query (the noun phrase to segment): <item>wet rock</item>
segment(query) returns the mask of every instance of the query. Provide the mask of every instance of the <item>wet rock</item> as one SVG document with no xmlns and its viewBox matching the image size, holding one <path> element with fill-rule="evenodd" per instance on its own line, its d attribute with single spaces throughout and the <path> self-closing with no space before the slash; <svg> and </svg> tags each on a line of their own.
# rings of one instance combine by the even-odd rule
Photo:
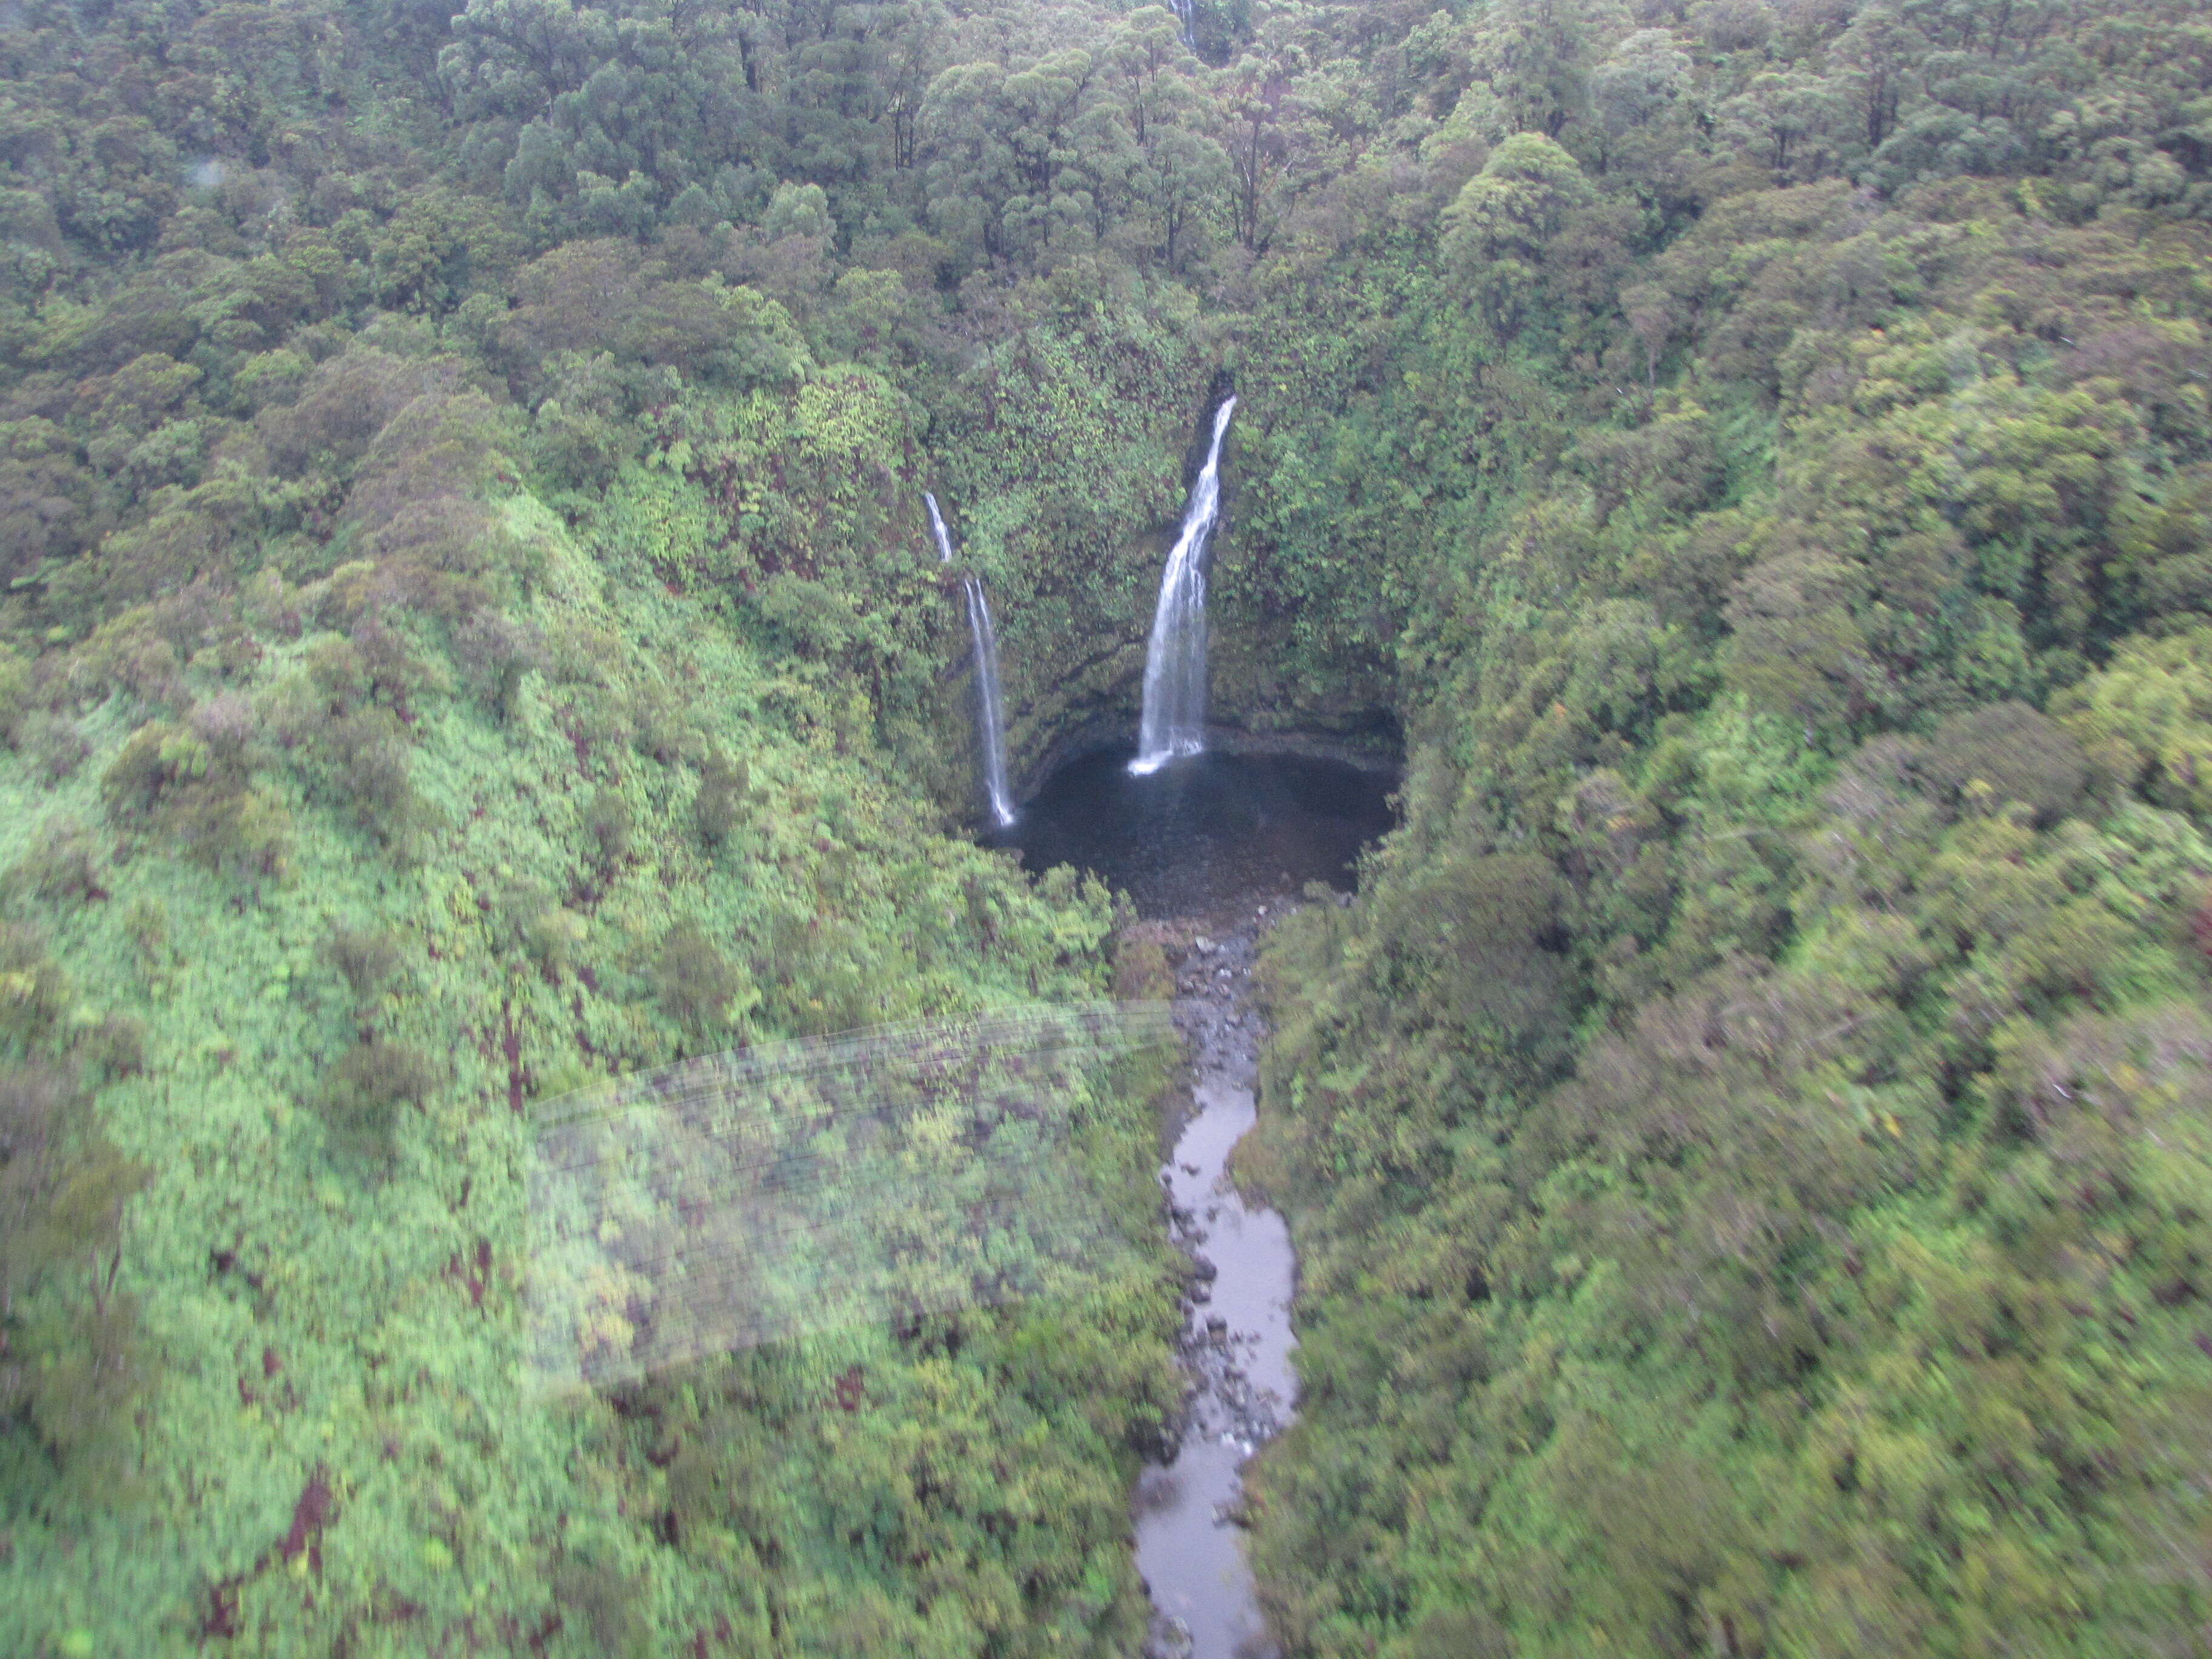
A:
<svg viewBox="0 0 2212 1659">
<path fill-rule="evenodd" d="M 1179 1154 L 1162 1172 L 1165 1209 L 1176 1243 L 1190 1261 L 1176 1346 L 1187 1386 L 1172 1443 L 1180 1447 L 1212 1443 L 1230 1449 L 1238 1464 L 1283 1431 L 1289 1416 L 1288 1403 L 1276 1395 L 1281 1357 L 1255 1332 L 1232 1331 L 1229 1315 L 1212 1310 L 1216 1293 L 1233 1310 L 1248 1291 L 1242 1254 L 1217 1263 L 1199 1252 L 1224 1210 L 1241 1214 L 1224 1182 L 1188 1208 L 1176 1203 L 1178 1185 L 1187 1191 L 1211 1169 L 1214 1151 L 1195 1162 L 1183 1163 Z M 1257 1089 L 1256 1051 L 1266 1025 L 1248 999 L 1259 939 L 1277 918 L 1297 906 L 1271 902 L 1215 915 L 1210 923 L 1227 929 L 1221 934 L 1191 933 L 1176 963 L 1178 995 L 1171 1014 L 1188 1043 L 1194 1084 L 1192 1103 L 1179 1135 L 1237 1092 Z M 1146 1528 L 1165 1524 L 1169 1538 L 1177 1524 L 1249 1526 L 1249 1516 L 1233 1479 L 1224 1493 L 1215 1474 L 1204 1490 L 1188 1488 L 1173 1511 L 1139 1512 L 1140 1559 Z M 1190 1659 L 1194 1639 L 1190 1630 L 1164 1613 L 1156 1616 L 1145 1650 L 1147 1659 Z M 1146 1587 L 1194 1619 L 1188 1574 L 1177 1565 L 1166 1583 Z M 1261 1368 L 1271 1381 L 1263 1387 L 1246 1373 L 1245 1365 Z M 1216 1557 L 1199 1551 L 1212 1572 Z"/>
</svg>

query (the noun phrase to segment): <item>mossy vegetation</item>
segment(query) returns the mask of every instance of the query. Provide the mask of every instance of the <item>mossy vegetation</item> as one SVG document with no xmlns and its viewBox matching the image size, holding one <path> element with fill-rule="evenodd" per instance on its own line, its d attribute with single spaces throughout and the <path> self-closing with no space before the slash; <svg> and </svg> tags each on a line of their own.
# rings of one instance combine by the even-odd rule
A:
<svg viewBox="0 0 2212 1659">
<path fill-rule="evenodd" d="M 2116 1654 L 2196 1642 L 2203 1587 L 2164 1552 L 2201 1532 L 2203 1200 L 2212 1181 L 2201 1135 L 2209 863 L 2190 736 L 2203 623 L 2185 571 L 2208 526 L 2191 503 L 2212 434 L 2169 364 L 2202 351 L 2203 184 L 2150 125 L 2081 145 L 2069 115 L 2091 87 L 2163 85 L 2203 40 L 2177 10 L 2101 16 L 1929 8 L 1645 8 L 1641 31 L 1586 9 L 1495 6 L 1455 26 L 1480 70 L 1424 147 L 1425 207 L 1376 190 L 1335 242 L 1311 247 L 1304 299 L 1390 343 L 1359 365 L 1357 394 L 1291 399 L 1270 505 L 1334 489 L 1335 511 L 1267 527 L 1303 563 L 1367 553 L 1360 583 L 1314 583 L 1304 625 L 1352 640 L 1358 606 L 1391 651 L 1411 745 L 1402 828 L 1368 862 L 1355 908 L 1312 907 L 1284 925 L 1264 965 L 1278 1024 L 1252 1171 L 1290 1212 L 1301 1255 L 1302 1422 L 1261 1462 L 1255 1548 L 1266 1598 L 1297 1653 Z M 2019 136 L 2008 157 L 1925 145 L 1968 130 Z M 1316 458 L 1355 457 L 1324 487 Z"/>
<path fill-rule="evenodd" d="M 35 0 L 0 40 L 0 1646 L 12 1652 L 1129 1653 L 1143 1627 L 1124 1500 L 1174 1403 L 1172 1273 L 1098 1297 L 814 1334 L 601 1395 L 548 1401 L 521 1388 L 526 1147 L 538 1100 L 730 1044 L 1162 983 L 1158 945 L 1113 949 L 1110 896 L 974 847 L 962 612 L 920 511 L 933 489 L 999 616 L 1017 764 L 1133 702 L 1164 530 L 1224 372 L 1240 393 L 1215 580 L 1217 708 L 1249 725 L 1404 734 L 1403 827 L 1368 862 L 1358 904 L 1302 912 L 1272 947 L 1264 1134 L 1239 1158 L 1289 1211 L 1302 1256 L 1303 1421 L 1261 1464 L 1252 1551 L 1295 1655 L 2187 1652 L 2201 1638 L 2212 851 L 2212 421 L 2205 404 L 2208 37 L 2189 5 L 1521 0 L 1424 8 L 1194 0 L 1187 27 L 1158 6 L 602 6 L 67 8 Z M 1152 1076 L 1081 1143 L 1133 1237 L 1152 1238 Z"/>
</svg>

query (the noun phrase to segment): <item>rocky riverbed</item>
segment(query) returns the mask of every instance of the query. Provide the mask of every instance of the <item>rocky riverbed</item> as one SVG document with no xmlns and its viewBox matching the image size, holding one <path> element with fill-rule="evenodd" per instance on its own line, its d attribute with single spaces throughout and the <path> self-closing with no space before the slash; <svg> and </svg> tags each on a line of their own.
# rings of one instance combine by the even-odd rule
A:
<svg viewBox="0 0 2212 1659">
<path fill-rule="evenodd" d="M 1160 1177 L 1174 1238 L 1194 1262 L 1181 1349 L 1190 1386 L 1184 1430 L 1173 1462 L 1146 1471 L 1136 1497 L 1137 1558 L 1156 1609 L 1149 1650 L 1153 1659 L 1260 1659 L 1272 1653 L 1239 1540 L 1243 1467 L 1256 1449 L 1288 1425 L 1295 1397 L 1290 1308 L 1296 1267 L 1285 1223 L 1274 1211 L 1243 1200 L 1229 1177 L 1231 1152 L 1255 1120 L 1258 1047 L 1263 1030 L 1249 993 L 1259 940 L 1283 909 L 1282 901 L 1256 901 L 1203 920 L 1147 923 L 1175 970 L 1174 1020 L 1190 1047 L 1191 1105 Z"/>
</svg>

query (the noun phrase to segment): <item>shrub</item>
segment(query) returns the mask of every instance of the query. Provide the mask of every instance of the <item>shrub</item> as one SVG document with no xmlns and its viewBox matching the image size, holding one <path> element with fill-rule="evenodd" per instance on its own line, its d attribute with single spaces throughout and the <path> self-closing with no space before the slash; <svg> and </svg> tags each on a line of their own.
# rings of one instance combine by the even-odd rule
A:
<svg viewBox="0 0 2212 1659">
<path fill-rule="evenodd" d="M 0 922 L 0 1051 L 22 1055 L 56 1050 L 63 1024 L 76 1000 L 71 981 L 47 953 L 41 935 L 28 927 Z"/>
<path fill-rule="evenodd" d="M 157 626 L 152 608 L 141 605 L 106 621 L 66 659 L 65 684 L 81 700 L 94 700 L 120 689 L 145 704 L 177 707 L 189 700 L 177 641 Z M 176 548 L 163 548 L 151 533 L 125 540 L 106 550 L 106 562 L 122 570 L 131 570 L 134 558 L 152 568 L 138 568 L 143 591 L 149 594 L 165 582 L 188 580 L 190 555 Z M 172 526 L 182 515 L 170 514 L 155 523 Z"/>
<path fill-rule="evenodd" d="M 834 917 L 780 913 L 771 926 L 770 952 L 773 1016 L 778 1025 L 797 1035 L 812 1036 L 848 1030 L 883 1018 L 886 988 L 866 971 L 864 938 L 852 922 Z M 989 916 L 989 907 L 972 882 L 969 890 L 969 912 L 981 931 L 995 924 L 978 918 Z"/>
<path fill-rule="evenodd" d="M 2088 678 L 2053 701 L 2054 711 L 2087 749 L 2106 788 L 2138 789 L 2158 804 L 2203 816 L 2212 811 L 2212 629 L 2198 629 L 2167 638 L 2130 641 L 2116 653 L 2108 668 Z"/>
<path fill-rule="evenodd" d="M 333 717 L 345 714 L 368 699 L 374 690 L 368 665 L 359 646 L 349 638 L 327 639 L 310 648 L 305 659 L 306 681 L 323 714 Z M 347 602 L 343 595 L 353 586 L 349 578 L 356 574 L 365 576 L 373 567 L 348 565 L 333 574 L 329 592 L 342 609 Z"/>
<path fill-rule="evenodd" d="M 526 673 L 545 671 L 550 661 L 542 632 L 533 625 L 520 623 L 487 606 L 474 612 L 454 630 L 453 653 L 467 683 L 501 720 L 508 715 L 514 696 Z"/>
<path fill-rule="evenodd" d="M 387 929 L 335 929 L 325 944 L 325 955 L 345 981 L 356 1002 L 365 1006 L 375 1003 L 398 972 L 402 963 L 398 941 Z"/>
<path fill-rule="evenodd" d="M 2025 703 L 2006 701 L 1953 716 L 1940 726 L 1919 763 L 1922 774 L 1940 794 L 1955 803 L 1978 781 L 1987 785 L 1997 802 L 2015 802 L 2029 808 L 2038 823 L 2046 827 L 2071 814 L 2081 803 L 2087 776 L 2087 763 L 2081 744 L 2062 727 Z"/>
<path fill-rule="evenodd" d="M 422 1104 L 440 1081 L 433 1061 L 411 1046 L 374 1036 L 354 1047 L 338 1061 L 316 1103 L 331 1152 L 341 1159 L 380 1168 L 388 1162 L 393 1151 L 401 1108 Z"/>
<path fill-rule="evenodd" d="M 412 850 L 417 834 L 426 826 L 427 811 L 412 783 L 412 753 L 405 727 L 390 709 L 368 706 L 343 717 L 330 726 L 325 745 L 334 769 L 330 785 L 333 793 L 349 805 L 357 823 L 386 846 L 404 853 Z"/>
<path fill-rule="evenodd" d="M 702 768 L 702 781 L 693 804 L 694 824 L 702 841 L 710 850 L 723 847 L 740 818 L 750 791 L 750 771 L 743 761 L 733 761 L 718 748 L 710 752 Z"/>
<path fill-rule="evenodd" d="M 404 714 L 417 693 L 442 685 L 443 674 L 417 652 L 409 636 L 375 613 L 356 618 L 348 641 L 356 656 L 362 679 L 360 697 L 382 703 Z M 374 603 L 381 603 L 395 597 L 389 589 L 372 590 L 363 596 Z"/>
<path fill-rule="evenodd" d="M 417 837 L 433 821 L 413 787 L 411 745 L 406 726 L 394 708 L 375 700 L 380 691 L 402 698 L 421 684 L 420 668 L 398 636 L 385 628 L 363 626 L 353 639 L 328 641 L 309 652 L 304 672 L 288 680 L 270 699 L 271 723 L 282 744 L 319 763 L 306 768 L 311 789 L 320 798 L 350 808 L 356 824 L 404 855 L 414 852 Z"/>
<path fill-rule="evenodd" d="M 123 823 L 141 823 L 151 817 L 162 803 L 165 793 L 204 773 L 208 758 L 203 748 L 184 736 L 171 723 L 156 721 L 143 726 L 130 738 L 103 774 L 100 793 L 110 817 Z"/>
<path fill-rule="evenodd" d="M 276 797 L 251 786 L 242 739 L 227 723 L 235 711 L 219 711 L 209 726 L 213 738 L 172 722 L 153 721 L 132 735 L 102 777 L 102 794 L 110 818 L 125 829 L 167 836 L 195 860 L 219 872 L 282 877 L 288 865 L 291 836 L 289 812 Z"/>
<path fill-rule="evenodd" d="M 137 1309 L 133 1299 L 115 1291 L 124 1205 L 146 1183 L 149 1171 L 118 1152 L 101 1133 L 85 1096 L 64 1072 L 35 1064 L 0 1067 L 0 1293 L 9 1310 L 9 1341 L 0 1347 L 0 1431 L 20 1412 L 40 1441 L 49 1462 L 86 1488 L 112 1495 L 120 1482 L 121 1432 L 146 1378 L 137 1350 Z"/>
<path fill-rule="evenodd" d="M 293 831 L 290 811 L 282 799 L 269 791 L 256 788 L 224 795 L 211 800 L 205 813 L 186 819 L 182 836 L 188 851 L 208 867 L 235 875 L 258 875 L 280 880 L 289 876 Z"/>
<path fill-rule="evenodd" d="M 596 848 L 598 860 L 603 868 L 611 868 L 629 854 L 633 844 L 635 823 L 631 810 L 619 792 L 611 786 L 601 786 L 594 793 L 583 813 L 582 826 Z"/>
<path fill-rule="evenodd" d="M 523 940 L 524 948 L 544 973 L 556 976 L 568 970 L 587 932 L 585 920 L 569 909 L 556 905 L 540 909 L 529 919 Z"/>
<path fill-rule="evenodd" d="M 615 1659 L 632 1659 L 650 1650 L 650 1632 L 638 1582 L 612 1565 L 565 1555 L 553 1572 L 554 1599 L 589 1636 L 592 1650 Z"/>
<path fill-rule="evenodd" d="M 1126 936 L 1116 942 L 1114 956 L 1114 994 L 1122 1000 L 1166 1000 L 1174 995 L 1174 977 L 1162 945 L 1156 939 Z"/>
<path fill-rule="evenodd" d="M 191 732 L 210 748 L 210 752 L 225 764 L 242 765 L 246 748 L 258 732 L 258 718 L 252 704 L 236 691 L 225 691 L 192 708 L 186 720 Z"/>
<path fill-rule="evenodd" d="M 802 653 L 830 659 L 845 653 L 861 623 L 852 597 L 826 583 L 805 578 L 791 571 L 778 571 L 760 586 L 752 597 L 757 611 Z"/>
<path fill-rule="evenodd" d="M 146 1028 L 142 1019 L 129 1014 L 107 1014 L 81 1031 L 72 1051 L 73 1057 L 88 1076 L 102 1081 L 143 1074 L 145 1068 Z"/>
<path fill-rule="evenodd" d="M 32 760 L 48 785 L 57 785 L 72 775 L 90 752 L 91 747 L 76 720 L 34 708 L 22 714 L 15 727 L 15 746 Z"/>
<path fill-rule="evenodd" d="M 697 735 L 678 709 L 663 696 L 649 693 L 635 700 L 630 712 L 633 724 L 632 745 L 640 752 L 649 756 L 661 766 L 671 766 L 696 750 Z"/>
<path fill-rule="evenodd" d="M 0 740 L 13 744 L 18 740 L 18 726 L 27 709 L 30 693 L 30 666 L 19 658 L 0 647 Z"/>
<path fill-rule="evenodd" d="M 407 404 L 440 382 L 439 372 L 362 345 L 357 347 L 319 366 L 307 380 L 303 392 L 289 406 L 265 409 L 257 422 L 271 463 L 284 472 L 299 474 L 313 464 L 324 468 L 349 469 L 365 455 L 379 434 Z"/>
<path fill-rule="evenodd" d="M 1558 1041 L 1565 1018 L 1567 983 L 1563 964 L 1552 948 L 1560 897 L 1559 879 L 1547 860 L 1517 854 L 1438 859 L 1427 882 L 1405 893 L 1386 916 L 1403 987 L 1439 1018 L 1515 1045 L 1539 1048 Z"/>
<path fill-rule="evenodd" d="M 11 1290 L 29 1276 L 38 1259 L 33 1250 L 40 1241 L 15 1225 L 17 1218 L 43 1199 L 52 1179 L 52 1167 L 58 1160 L 62 1121 L 72 1091 L 68 1078 L 52 1067 L 35 1064 L 0 1066 L 0 1269 Z"/>
<path fill-rule="evenodd" d="M 546 884 L 531 877 L 517 877 L 501 883 L 492 894 L 487 920 L 497 951 L 526 954 L 544 973 L 556 976 L 568 969 L 587 931 L 583 919 L 562 906 Z"/>
<path fill-rule="evenodd" d="M 171 938 L 169 919 L 166 907 L 156 898 L 143 895 L 131 901 L 125 915 L 125 926 L 142 968 L 151 975 L 166 969 L 171 962 Z"/>
<path fill-rule="evenodd" d="M 36 571 L 44 559 L 65 559 L 82 549 L 92 528 L 95 489 L 93 477 L 73 457 L 70 438 L 51 420 L 9 420 L 0 434 L 0 577 L 11 581 Z"/>
<path fill-rule="evenodd" d="M 201 863 L 216 870 L 282 873 L 291 839 L 289 812 L 278 799 L 253 787 L 249 745 L 258 729 L 258 718 L 244 697 L 227 693 L 194 708 L 184 723 L 154 721 L 131 736 L 103 776 L 102 793 L 110 817 L 124 828 L 167 835 Z"/>
<path fill-rule="evenodd" d="M 311 366 L 306 357 L 287 348 L 259 353 L 246 360 L 231 380 L 235 396 L 257 411 L 268 408 L 288 408 L 297 400 L 301 387 L 310 376 Z"/>
<path fill-rule="evenodd" d="M 11 868 L 0 885 L 11 896 L 27 893 L 51 902 L 77 904 L 103 900 L 109 895 L 100 878 L 97 852 L 84 826 L 68 817 L 50 821 L 30 851 Z"/>
<path fill-rule="evenodd" d="M 738 974 L 707 937 L 696 921 L 688 918 L 673 925 L 664 937 L 654 969 L 654 983 L 662 1010 L 677 1024 L 693 1035 L 702 1035 L 725 1025 L 728 1006 L 742 988 Z"/>
<path fill-rule="evenodd" d="M 1401 1659 L 1510 1659 L 1516 1650 L 1510 1637 L 1491 1616 L 1477 1609 L 1461 1607 L 1432 1608 L 1414 1626 L 1395 1652 Z"/>
</svg>

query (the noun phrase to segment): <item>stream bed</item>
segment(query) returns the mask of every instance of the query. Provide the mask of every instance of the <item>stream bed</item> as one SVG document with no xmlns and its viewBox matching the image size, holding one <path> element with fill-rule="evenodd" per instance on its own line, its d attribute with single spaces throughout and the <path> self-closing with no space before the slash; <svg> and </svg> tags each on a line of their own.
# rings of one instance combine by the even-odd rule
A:
<svg viewBox="0 0 2212 1659">
<path fill-rule="evenodd" d="M 1284 1218 L 1240 1196 L 1228 1175 L 1231 1152 L 1255 1121 L 1257 1049 L 1262 1030 L 1249 994 L 1259 935 L 1283 906 L 1279 902 L 1251 907 L 1218 933 L 1190 935 L 1177 961 L 1174 1018 L 1191 1047 L 1192 1108 L 1160 1176 L 1175 1240 L 1197 1263 L 1197 1281 L 1180 1345 L 1191 1389 L 1181 1442 L 1173 1462 L 1146 1470 L 1135 1496 L 1136 1559 L 1156 1609 L 1150 1650 L 1160 1659 L 1256 1659 L 1271 1653 L 1235 1519 L 1242 1502 L 1241 1468 L 1257 1448 L 1287 1426 L 1296 1398 L 1291 1318 L 1296 1261 Z"/>
<path fill-rule="evenodd" d="M 1264 1030 L 1251 997 L 1253 968 L 1262 937 L 1312 881 L 1348 890 L 1359 848 L 1390 826 L 1389 775 L 1310 757 L 1206 754 L 1172 761 L 1147 775 L 1131 775 L 1126 752 L 1085 755 L 1054 774 L 998 843 L 1017 847 L 1032 870 L 1066 863 L 1090 869 L 1133 898 L 1142 930 L 1161 945 L 1175 972 L 1174 1021 L 1188 1044 L 1192 1097 L 1159 1181 L 1173 1239 L 1194 1261 L 1195 1285 L 1179 1343 L 1190 1392 L 1174 1460 L 1145 1470 L 1133 1500 L 1136 1559 L 1156 1610 L 1148 1650 L 1153 1659 L 1264 1659 L 1273 1654 L 1242 1547 L 1243 1466 L 1289 1423 L 1296 1401 L 1291 1312 L 1297 1264 L 1284 1218 L 1237 1194 L 1230 1176 L 1232 1150 L 1256 1121 L 1257 1056 Z"/>
</svg>

